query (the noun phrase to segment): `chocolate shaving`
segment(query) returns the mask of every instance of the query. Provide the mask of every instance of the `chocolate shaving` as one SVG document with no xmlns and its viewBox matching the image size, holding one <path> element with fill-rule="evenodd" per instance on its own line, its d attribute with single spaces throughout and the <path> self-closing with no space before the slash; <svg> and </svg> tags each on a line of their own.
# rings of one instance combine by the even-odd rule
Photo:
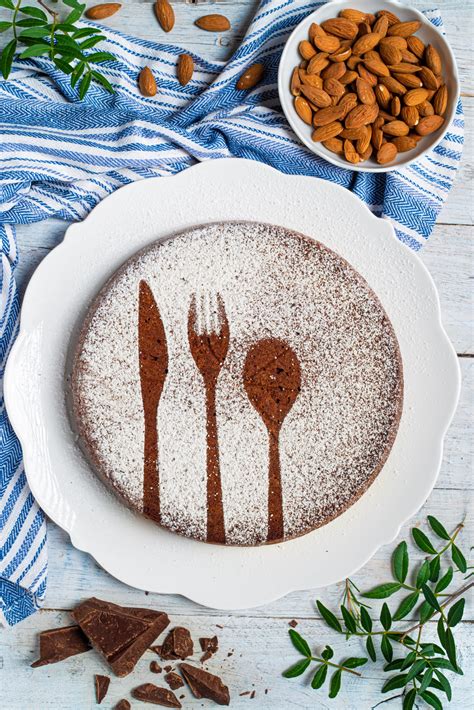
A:
<svg viewBox="0 0 474 710">
<path fill-rule="evenodd" d="M 173 667 L 170 665 L 166 665 L 164 668 L 165 672 L 169 672 L 172 671 Z"/>
<path fill-rule="evenodd" d="M 152 661 L 150 664 L 150 671 L 154 673 L 160 673 L 162 672 L 162 668 L 161 667 L 158 663 L 157 661 Z"/>
<path fill-rule="evenodd" d="M 132 690 L 132 697 L 141 701 L 170 708 L 181 708 L 182 706 L 175 694 L 166 688 L 159 687 L 151 683 L 146 683 Z"/>
<path fill-rule="evenodd" d="M 130 673 L 138 661 L 149 646 L 166 627 L 170 621 L 165 613 L 139 608 L 128 608 L 94 598 L 91 598 L 78 606 L 72 613 L 73 618 L 79 625 L 88 638 L 93 647 L 103 656 L 117 676 L 122 677 Z"/>
<path fill-rule="evenodd" d="M 90 650 L 91 646 L 86 636 L 84 635 L 79 626 L 73 625 L 71 626 L 48 630 L 40 633 L 40 658 L 30 666 L 34 668 L 62 661 L 70 657 Z"/>
<path fill-rule="evenodd" d="M 107 676 L 99 675 L 95 674 L 95 688 L 96 700 L 97 704 L 100 704 L 107 694 L 110 683 L 110 678 Z"/>
<path fill-rule="evenodd" d="M 180 675 L 175 672 L 170 672 L 165 675 L 165 680 L 173 691 L 179 688 L 184 686 L 184 683 Z"/>
<path fill-rule="evenodd" d="M 128 700 L 124 699 L 122 699 L 114 706 L 114 710 L 130 710 L 131 706 Z"/>
<path fill-rule="evenodd" d="M 189 630 L 183 627 L 176 627 L 170 631 L 161 647 L 160 657 L 164 660 L 183 660 L 192 655 L 194 650 L 192 641 Z"/>
<path fill-rule="evenodd" d="M 230 696 L 228 687 L 224 685 L 219 677 L 201 669 L 182 662 L 180 669 L 191 691 L 196 698 L 206 698 L 212 700 L 216 703 L 222 705 L 229 705 L 230 701 Z"/>
<path fill-rule="evenodd" d="M 250 699 L 254 699 L 256 694 L 256 692 L 254 689 L 250 695 Z"/>
<path fill-rule="evenodd" d="M 295 628 L 298 624 L 298 622 L 294 619 L 289 622 L 288 623 L 288 624 L 290 627 Z"/>
</svg>

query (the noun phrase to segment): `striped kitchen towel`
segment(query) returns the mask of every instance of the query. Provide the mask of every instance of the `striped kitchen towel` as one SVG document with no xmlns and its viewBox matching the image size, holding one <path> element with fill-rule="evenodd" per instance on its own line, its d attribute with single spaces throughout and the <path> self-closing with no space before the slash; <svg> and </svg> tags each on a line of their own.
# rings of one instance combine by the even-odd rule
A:
<svg viewBox="0 0 474 710">
<path fill-rule="evenodd" d="M 117 89 L 113 96 L 93 86 L 82 103 L 66 77 L 48 60 L 40 58 L 15 63 L 10 81 L 0 83 L 0 231 L 2 250 L 0 329 L 1 376 L 18 327 L 19 299 L 14 279 L 18 261 L 14 226 L 54 217 L 81 220 L 104 196 L 132 181 L 179 172 L 197 161 L 233 156 L 261 161 L 287 173 L 313 175 L 331 180 L 352 190 L 377 214 L 391 218 L 399 238 L 414 249 L 419 249 L 428 237 L 452 183 L 460 159 L 463 140 L 463 116 L 461 104 L 446 138 L 431 154 L 410 167 L 384 175 L 359 174 L 330 165 L 302 147 L 289 128 L 280 108 L 277 90 L 277 72 L 280 55 L 290 31 L 321 3 L 306 1 L 262 0 L 245 38 L 228 63 L 212 62 L 195 56 L 195 76 L 185 88 L 176 79 L 176 59 L 183 49 L 140 40 L 101 27 L 108 36 L 104 48 L 118 57 L 104 67 L 104 73 Z M 10 625 L 24 618 L 42 604 L 46 587 L 47 565 L 45 519 L 29 491 L 22 463 L 20 446 L 8 421 L 2 399 L 0 425 L 1 455 L 0 504 L 0 620 Z M 265 79 L 251 92 L 236 91 L 235 83 L 244 68 L 257 61 L 265 65 Z M 137 73 L 146 63 L 152 68 L 160 88 L 157 97 L 142 98 L 137 89 Z M 442 21 L 437 10 L 426 14 L 438 28 Z"/>
</svg>

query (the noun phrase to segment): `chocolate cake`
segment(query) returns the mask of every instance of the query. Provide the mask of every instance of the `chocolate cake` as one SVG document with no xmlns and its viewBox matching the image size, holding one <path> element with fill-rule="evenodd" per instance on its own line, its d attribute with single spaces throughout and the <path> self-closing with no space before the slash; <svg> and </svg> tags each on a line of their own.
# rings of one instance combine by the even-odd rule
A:
<svg viewBox="0 0 474 710">
<path fill-rule="evenodd" d="M 106 284 L 91 305 L 76 343 L 71 376 L 72 423 L 93 469 L 129 507 L 167 529 L 198 540 L 229 545 L 254 545 L 281 541 L 305 534 L 339 516 L 365 492 L 381 469 L 393 445 L 401 413 L 403 396 L 402 364 L 396 336 L 381 303 L 363 278 L 340 256 L 313 239 L 281 227 L 257 223 L 230 222 L 200 226 L 151 245 L 126 262 Z"/>
</svg>

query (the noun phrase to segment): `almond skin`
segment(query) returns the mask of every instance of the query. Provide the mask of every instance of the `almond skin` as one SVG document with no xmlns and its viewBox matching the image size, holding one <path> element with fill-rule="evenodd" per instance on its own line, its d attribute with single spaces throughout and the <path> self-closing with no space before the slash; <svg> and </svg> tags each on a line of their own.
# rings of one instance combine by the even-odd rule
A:
<svg viewBox="0 0 474 710">
<path fill-rule="evenodd" d="M 392 143 L 387 142 L 381 146 L 377 153 L 376 157 L 377 163 L 381 164 L 385 164 L 391 162 L 396 158 L 397 154 L 397 150 L 396 146 Z"/>
<path fill-rule="evenodd" d="M 383 61 L 388 65 L 400 63 L 402 60 L 402 50 L 399 49 L 391 45 L 380 45 L 380 54 Z"/>
<path fill-rule="evenodd" d="M 94 20 L 98 20 L 105 19 L 113 15 L 120 10 L 122 6 L 121 3 L 105 3 L 97 5 L 91 7 L 86 10 L 85 15 L 88 19 Z"/>
<path fill-rule="evenodd" d="M 157 94 L 157 87 L 155 79 L 149 67 L 145 66 L 141 71 L 139 75 L 138 82 L 139 88 L 142 95 L 147 97 L 151 97 Z"/>
<path fill-rule="evenodd" d="M 418 124 L 415 128 L 416 133 L 421 136 L 429 135 L 440 128 L 444 122 L 444 118 L 440 116 L 434 114 L 432 115 L 421 118 Z"/>
<path fill-rule="evenodd" d="M 194 70 L 194 62 L 192 57 L 188 54 L 180 54 L 178 61 L 178 77 L 179 83 L 184 87 L 192 78 Z"/>
<path fill-rule="evenodd" d="M 306 124 L 310 125 L 312 124 L 313 114 L 312 110 L 308 102 L 303 97 L 299 96 L 294 99 L 294 106 L 297 114 Z"/>
<path fill-rule="evenodd" d="M 195 21 L 196 26 L 203 30 L 211 32 L 223 32 L 229 30 L 231 27 L 229 20 L 224 15 L 218 14 L 210 14 L 201 17 Z"/>
<path fill-rule="evenodd" d="M 155 14 L 160 25 L 165 32 L 169 32 L 173 29 L 175 22 L 175 16 L 174 11 L 168 0 L 156 0 L 154 7 Z"/>
<path fill-rule="evenodd" d="M 390 92 L 398 95 L 402 95 L 406 93 L 407 89 L 399 81 L 394 78 L 390 76 L 391 77 L 383 77 L 380 79 L 380 83 L 385 86 Z"/>
<path fill-rule="evenodd" d="M 316 88 L 321 89 L 323 88 L 323 80 L 319 75 L 315 74 L 308 74 L 305 72 L 303 73 L 300 69 L 300 79 L 303 84 Z"/>
<path fill-rule="evenodd" d="M 387 16 L 381 15 L 377 20 L 373 26 L 372 31 L 379 34 L 382 38 L 386 36 L 388 30 L 389 24 Z"/>
<path fill-rule="evenodd" d="M 334 122 L 325 126 L 319 127 L 313 132 L 312 136 L 312 140 L 316 142 L 321 141 L 325 141 L 338 135 L 342 132 L 343 128 L 342 124 L 339 122 Z"/>
<path fill-rule="evenodd" d="M 264 67 L 261 63 L 256 63 L 252 65 L 242 74 L 237 82 L 236 87 L 239 90 L 247 90 L 252 88 L 256 86 L 261 80 L 264 74 Z"/>
</svg>

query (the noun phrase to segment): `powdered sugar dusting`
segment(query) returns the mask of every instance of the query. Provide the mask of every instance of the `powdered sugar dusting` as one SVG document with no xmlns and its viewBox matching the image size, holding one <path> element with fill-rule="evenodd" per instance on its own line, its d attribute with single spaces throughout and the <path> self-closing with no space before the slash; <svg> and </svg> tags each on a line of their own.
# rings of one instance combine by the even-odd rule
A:
<svg viewBox="0 0 474 710">
<path fill-rule="evenodd" d="M 138 283 L 146 279 L 156 299 L 166 331 L 169 369 L 159 407 L 158 430 L 162 525 L 196 539 L 206 539 L 206 468 L 205 403 L 203 382 L 189 350 L 187 328 L 189 306 L 193 296 L 201 300 L 203 328 L 218 324 L 214 294 L 221 293 L 230 327 L 230 347 L 217 386 L 217 413 L 221 474 L 227 542 L 235 545 L 264 543 L 267 533 L 268 431 L 247 397 L 242 380 L 243 364 L 250 345 L 263 337 L 285 339 L 297 354 L 301 368 L 301 392 L 283 424 L 279 442 L 284 506 L 285 538 L 303 534 L 344 511 L 370 485 L 391 448 L 398 423 L 402 389 L 401 367 L 397 342 L 384 310 L 364 280 L 343 260 L 320 244 L 280 227 L 249 223 L 225 223 L 203 226 L 153 246 L 130 261 L 100 293 L 83 330 L 73 375 L 74 409 L 79 431 L 97 469 L 133 507 L 141 511 L 143 486 L 143 415 L 138 364 Z"/>
</svg>

